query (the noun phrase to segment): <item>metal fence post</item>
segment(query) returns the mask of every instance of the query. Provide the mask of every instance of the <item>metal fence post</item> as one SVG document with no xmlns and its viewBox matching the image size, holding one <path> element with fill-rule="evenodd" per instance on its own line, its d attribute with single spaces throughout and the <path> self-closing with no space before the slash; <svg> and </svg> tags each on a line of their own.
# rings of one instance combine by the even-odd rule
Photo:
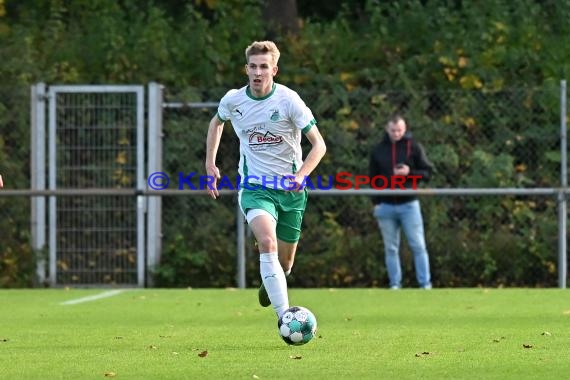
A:
<svg viewBox="0 0 570 380">
<path fill-rule="evenodd" d="M 57 162 L 56 157 L 56 101 L 53 87 L 50 86 L 46 99 L 48 100 L 48 187 L 49 190 L 56 190 L 56 166 Z M 57 228 L 57 197 L 52 195 L 48 198 L 49 204 L 49 240 L 48 244 L 49 248 L 49 284 L 55 287 L 57 279 L 57 258 L 56 260 L 57 244 L 56 234 Z"/>
<path fill-rule="evenodd" d="M 144 86 L 141 90 L 136 92 L 137 102 L 136 145 L 137 164 L 136 173 L 136 187 L 139 192 L 144 190 L 145 186 L 144 159 L 144 98 Z M 146 210 L 145 197 L 140 194 L 137 198 L 137 259 L 137 285 L 144 288 L 146 267 L 145 262 L 145 214 Z"/>
<path fill-rule="evenodd" d="M 558 256 L 559 288 L 566 288 L 567 272 L 567 208 L 566 195 L 561 190 L 558 194 L 558 211 L 559 227 L 558 242 L 559 252 Z M 561 98 L 560 105 L 560 134 L 561 142 L 560 146 L 561 152 L 561 174 L 560 182 L 562 188 L 566 188 L 568 184 L 567 175 L 567 125 L 566 121 L 567 107 L 567 91 L 566 80 L 562 80 L 560 84 L 560 94 Z"/>
<path fill-rule="evenodd" d="M 245 264 L 246 257 L 245 252 L 245 227 L 243 215 L 240 208 L 239 204 L 238 202 L 236 209 L 237 236 L 237 282 L 238 288 L 242 288 L 242 289 L 246 287 Z"/>
<path fill-rule="evenodd" d="M 147 157 L 148 159 L 147 178 L 153 173 L 162 171 L 162 129 L 163 115 L 162 111 L 163 105 L 163 86 L 155 82 L 151 82 L 148 86 L 148 148 Z M 148 196 L 147 229 L 147 286 L 150 287 L 154 286 L 153 274 L 155 267 L 159 264 L 162 246 L 162 232 L 161 228 L 162 222 L 162 196 Z M 148 190 L 148 183 L 146 187 Z"/>
<path fill-rule="evenodd" d="M 31 158 L 30 166 L 31 172 L 31 190 L 45 190 L 46 181 L 45 162 L 46 155 L 45 148 L 45 105 L 46 87 L 44 83 L 38 83 L 31 87 Z M 36 256 L 36 278 L 39 284 L 44 284 L 46 277 L 46 261 L 44 256 L 46 240 L 46 204 L 45 197 L 40 196 L 31 198 L 31 245 Z"/>
</svg>

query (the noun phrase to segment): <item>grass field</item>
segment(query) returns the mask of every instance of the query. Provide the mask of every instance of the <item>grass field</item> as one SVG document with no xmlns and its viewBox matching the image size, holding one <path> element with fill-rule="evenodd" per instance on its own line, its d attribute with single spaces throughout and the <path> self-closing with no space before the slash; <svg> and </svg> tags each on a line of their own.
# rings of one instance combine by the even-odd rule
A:
<svg viewBox="0 0 570 380">
<path fill-rule="evenodd" d="M 449 289 L 391 291 L 380 289 L 290 289 L 291 304 L 306 306 L 314 312 L 318 321 L 317 337 L 304 346 L 287 346 L 278 336 L 275 317 L 271 308 L 265 309 L 257 305 L 257 290 L 148 289 L 127 291 L 108 297 L 89 301 L 82 298 L 109 292 L 103 289 L 55 289 L 51 290 L 0 290 L 0 379 L 13 379 L 339 379 L 561 379 L 570 377 L 570 291 L 555 289 Z"/>
</svg>

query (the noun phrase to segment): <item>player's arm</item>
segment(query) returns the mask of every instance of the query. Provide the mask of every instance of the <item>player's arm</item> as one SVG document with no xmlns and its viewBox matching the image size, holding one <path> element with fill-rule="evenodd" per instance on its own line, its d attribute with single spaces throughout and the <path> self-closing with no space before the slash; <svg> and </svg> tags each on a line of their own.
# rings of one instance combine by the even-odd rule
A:
<svg viewBox="0 0 570 380">
<path fill-rule="evenodd" d="M 224 122 L 216 115 L 210 120 L 208 131 L 206 145 L 206 156 L 205 167 L 207 174 L 210 178 L 214 178 L 213 188 L 207 187 L 207 191 L 210 196 L 215 199 L 220 195 L 216 187 L 217 180 L 220 178 L 220 173 L 219 169 L 216 165 L 216 158 L 223 130 Z"/>
<path fill-rule="evenodd" d="M 305 177 L 309 176 L 312 172 L 317 166 L 325 154 L 326 152 L 326 145 L 322 136 L 316 125 L 313 125 L 309 131 L 305 135 L 307 139 L 308 139 L 312 146 L 302 165 L 299 169 L 295 176 L 295 182 L 300 185 L 304 181 Z"/>
</svg>

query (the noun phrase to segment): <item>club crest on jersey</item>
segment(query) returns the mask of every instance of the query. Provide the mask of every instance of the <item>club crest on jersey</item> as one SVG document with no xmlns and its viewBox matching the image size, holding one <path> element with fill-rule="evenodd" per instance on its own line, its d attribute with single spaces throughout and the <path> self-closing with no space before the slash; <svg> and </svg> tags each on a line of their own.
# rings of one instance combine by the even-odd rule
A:
<svg viewBox="0 0 570 380">
<path fill-rule="evenodd" d="M 272 109 L 274 110 L 270 110 L 270 120 L 274 122 L 275 122 L 279 121 L 280 117 L 280 114 L 278 109 Z"/>
</svg>

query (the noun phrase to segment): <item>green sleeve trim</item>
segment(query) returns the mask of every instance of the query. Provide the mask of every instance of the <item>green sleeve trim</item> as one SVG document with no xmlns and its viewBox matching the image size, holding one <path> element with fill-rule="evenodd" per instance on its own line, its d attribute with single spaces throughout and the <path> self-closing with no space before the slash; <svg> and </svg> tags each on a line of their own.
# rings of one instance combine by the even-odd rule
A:
<svg viewBox="0 0 570 380">
<path fill-rule="evenodd" d="M 302 129 L 302 133 L 306 134 L 307 133 L 308 133 L 311 128 L 315 125 L 316 125 L 316 120 L 314 119 L 312 119 L 307 126 Z"/>
<path fill-rule="evenodd" d="M 222 122 L 226 122 L 228 120 L 225 120 L 220 116 L 218 112 L 217 111 L 216 115 L 218 119 Z"/>
</svg>

